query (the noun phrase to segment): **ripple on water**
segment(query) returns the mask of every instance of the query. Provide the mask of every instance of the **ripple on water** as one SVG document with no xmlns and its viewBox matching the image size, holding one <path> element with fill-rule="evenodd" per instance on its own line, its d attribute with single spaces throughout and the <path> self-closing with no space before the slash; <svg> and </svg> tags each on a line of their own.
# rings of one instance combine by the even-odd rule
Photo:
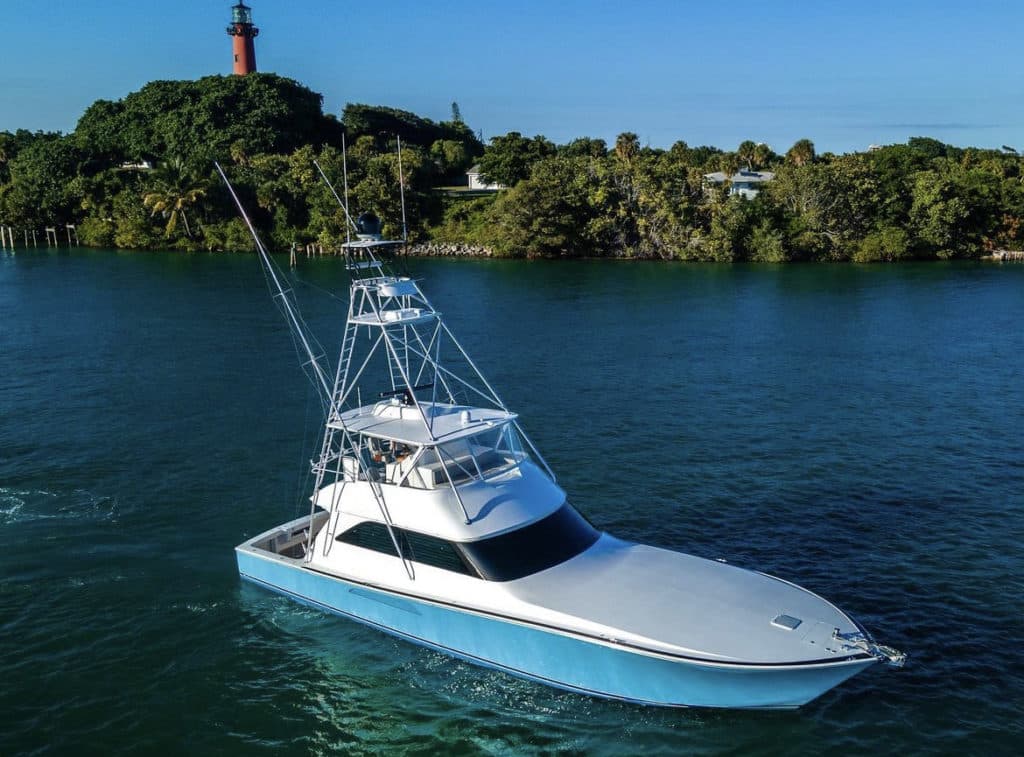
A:
<svg viewBox="0 0 1024 757">
<path fill-rule="evenodd" d="M 238 582 L 231 546 L 305 508 L 303 481 L 317 429 L 285 336 L 251 257 L 118 254 L 20 255 L 0 266 L 0 319 L 4 324 L 0 394 L 0 753 L 395 754 L 1016 754 L 1023 740 L 1024 658 L 1018 639 L 1024 580 L 1024 445 L 1021 441 L 1024 353 L 1024 268 L 964 265 L 772 268 L 414 261 L 428 276 L 432 298 L 553 466 L 570 496 L 597 524 L 619 534 L 766 571 L 807 586 L 850 612 L 882 641 L 911 653 L 906 670 L 870 669 L 797 713 L 663 711 L 577 696 L 462 663 L 290 602 Z M 306 319 L 326 342 L 339 343 L 337 302 L 304 302 Z M 308 276 L 334 288 L 336 263 L 309 261 Z"/>
</svg>

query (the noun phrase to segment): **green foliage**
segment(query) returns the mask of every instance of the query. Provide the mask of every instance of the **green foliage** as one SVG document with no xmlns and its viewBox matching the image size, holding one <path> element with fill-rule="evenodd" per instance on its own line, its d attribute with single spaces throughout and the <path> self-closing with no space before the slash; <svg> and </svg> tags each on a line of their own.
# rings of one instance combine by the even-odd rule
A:
<svg viewBox="0 0 1024 757">
<path fill-rule="evenodd" d="M 95 216 L 87 216 L 77 227 L 78 236 L 82 244 L 91 247 L 110 248 L 115 246 L 115 227 L 112 219 Z"/>
<path fill-rule="evenodd" d="M 805 138 L 797 141 L 786 153 L 786 161 L 796 166 L 803 166 L 813 162 L 816 156 L 814 144 L 811 140 Z"/>
<path fill-rule="evenodd" d="M 583 137 L 574 140 L 565 145 L 558 148 L 559 154 L 568 157 L 585 157 L 602 158 L 606 157 L 608 150 L 606 142 L 602 139 L 595 139 L 587 137 Z"/>
<path fill-rule="evenodd" d="M 987 238 L 995 229 L 998 223 L 998 177 L 980 169 L 964 169 L 955 164 L 943 166 L 939 169 L 919 172 L 913 187 L 913 202 L 910 212 L 910 219 L 919 240 L 939 258 L 966 257 L 980 253 L 987 244 Z"/>
<path fill-rule="evenodd" d="M 488 214 L 496 199 L 495 195 L 466 199 L 455 197 L 447 198 L 444 204 L 440 223 L 428 230 L 430 237 L 435 240 L 443 242 L 453 242 L 480 245 L 486 244 L 489 220 Z"/>
<path fill-rule="evenodd" d="M 732 196 L 717 204 L 713 209 L 710 227 L 701 258 L 718 262 L 736 262 L 746 260 L 750 257 L 749 243 L 755 239 L 755 231 L 759 226 L 762 204 L 739 196 Z"/>
<path fill-rule="evenodd" d="M 160 165 L 150 176 L 150 191 L 143 196 L 143 204 L 152 210 L 152 216 L 159 215 L 167 220 L 165 235 L 170 238 L 177 227 L 178 219 L 182 221 L 186 237 L 191 238 L 192 232 L 188 219 L 188 211 L 207 193 L 206 180 L 188 168 L 182 159 L 176 157 Z"/>
<path fill-rule="evenodd" d="M 466 171 L 470 168 L 473 157 L 464 143 L 456 140 L 441 139 L 435 142 L 430 146 L 430 156 L 437 168 L 438 173 L 446 183 L 462 178 Z"/>
<path fill-rule="evenodd" d="M 87 146 L 91 154 L 108 164 L 124 160 L 163 160 L 173 156 L 193 165 L 207 165 L 213 160 L 229 161 L 233 145 L 249 154 L 289 152 L 305 144 L 340 143 L 340 126 L 337 121 L 324 116 L 321 110 L 322 97 L 292 80 L 272 74 L 259 74 L 243 76 L 211 76 L 192 81 L 154 81 L 117 102 L 97 101 L 85 111 L 75 131 L 75 138 L 80 147 Z"/>
<path fill-rule="evenodd" d="M 160 229 L 153 224 L 150 213 L 144 206 L 139 195 L 135 192 L 127 189 L 114 196 L 112 203 L 112 217 L 114 225 L 114 244 L 118 247 L 132 249 L 155 249 L 161 246 L 164 241 Z"/>
<path fill-rule="evenodd" d="M 542 136 L 527 138 L 514 131 L 506 135 L 492 138 L 491 143 L 485 150 L 480 162 L 483 181 L 497 183 L 510 187 L 527 178 L 534 163 L 554 154 L 556 150 L 554 144 Z"/>
<path fill-rule="evenodd" d="M 450 140 L 462 143 L 467 153 L 475 157 L 483 153 L 483 146 L 471 130 L 462 120 L 456 103 L 452 103 L 453 121 L 437 123 L 407 111 L 388 107 L 348 103 L 343 110 L 342 121 L 351 141 L 363 136 L 372 137 L 378 150 L 384 150 L 397 135 L 404 143 L 428 148 L 439 140 Z"/>
<path fill-rule="evenodd" d="M 39 134 L 25 141 L 7 163 L 10 179 L 0 205 L 0 217 L 8 224 L 37 228 L 77 218 L 82 186 L 78 180 L 84 156 L 71 139 L 57 134 Z"/>
<path fill-rule="evenodd" d="M 774 263 L 786 262 L 788 258 L 784 236 L 783 232 L 765 219 L 754 228 L 746 241 L 746 246 L 750 254 L 750 260 L 755 262 Z"/>
<path fill-rule="evenodd" d="M 592 254 L 592 240 L 587 233 L 587 223 L 591 214 L 585 168 L 583 159 L 554 157 L 537 164 L 531 178 L 521 181 L 498 198 L 488 215 L 488 224 L 482 240 L 499 254 L 531 257 L 578 256 Z"/>
<path fill-rule="evenodd" d="M 856 262 L 900 261 L 911 256 L 910 240 L 906 231 L 902 228 L 887 226 L 866 236 L 860 243 L 852 258 Z"/>
<path fill-rule="evenodd" d="M 320 96 L 291 80 L 267 73 L 242 77 L 208 77 L 194 81 L 156 81 L 118 101 L 99 100 L 85 110 L 73 135 L 0 131 L 0 222 L 19 229 L 76 223 L 85 244 L 134 248 L 251 249 L 251 240 L 229 196 L 211 171 L 213 158 L 223 162 L 263 239 L 276 250 L 314 241 L 333 249 L 348 237 L 348 220 L 312 165 L 316 159 L 340 190 L 343 176 L 342 134 L 347 131 L 349 196 L 354 214 L 370 209 L 384 218 L 386 236 L 401 237 L 403 189 L 409 238 L 481 244 L 504 256 L 592 256 L 727 261 L 854 260 L 859 262 L 979 256 L 991 248 L 1024 248 L 1024 160 L 1013 152 L 949 146 L 926 136 L 852 155 L 817 154 L 811 140 L 799 139 L 781 158 L 762 143 L 745 139 L 734 152 L 677 141 L 667 150 L 644 147 L 636 133 L 622 132 L 611 147 L 602 139 L 580 138 L 558 147 L 542 136 L 526 137 L 516 131 L 492 139 L 486 150 L 452 102 L 452 120 L 438 123 L 395 108 L 349 104 L 340 120 L 322 113 Z M 713 170 L 731 174 L 747 166 L 776 173 L 752 201 L 732 194 L 729 185 L 704 180 Z M 478 159 L 484 176 L 510 188 L 486 197 L 447 197 L 434 189 L 455 182 Z M 404 143 L 401 170 L 396 152 L 396 136 Z"/>
</svg>

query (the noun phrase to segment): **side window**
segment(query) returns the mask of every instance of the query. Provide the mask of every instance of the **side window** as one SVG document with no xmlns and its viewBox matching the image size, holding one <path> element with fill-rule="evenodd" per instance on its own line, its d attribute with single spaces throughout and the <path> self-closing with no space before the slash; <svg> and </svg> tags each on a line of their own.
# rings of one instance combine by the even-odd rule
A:
<svg viewBox="0 0 1024 757">
<path fill-rule="evenodd" d="M 384 524 L 366 521 L 357 525 L 336 537 L 337 541 L 346 543 L 394 556 L 397 556 L 390 534 Z M 401 532 L 396 528 L 396 537 L 401 542 Z"/>
<path fill-rule="evenodd" d="M 476 575 L 467 566 L 458 552 L 449 542 L 433 537 L 413 532 L 405 531 L 402 543 L 403 551 L 407 551 L 411 560 L 442 569 L 469 575 Z"/>
<path fill-rule="evenodd" d="M 467 575 L 476 576 L 476 572 L 469 567 L 459 552 L 451 543 L 438 538 L 396 528 L 394 532 L 404 555 L 410 560 L 434 567 Z M 359 524 L 337 536 L 336 541 L 354 545 L 393 556 L 398 556 L 385 524 L 367 521 Z"/>
</svg>

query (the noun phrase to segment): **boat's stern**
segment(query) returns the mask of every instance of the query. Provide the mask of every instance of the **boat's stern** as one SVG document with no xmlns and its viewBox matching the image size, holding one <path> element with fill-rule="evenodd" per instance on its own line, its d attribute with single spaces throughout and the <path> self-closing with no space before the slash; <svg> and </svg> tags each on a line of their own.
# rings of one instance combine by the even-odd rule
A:
<svg viewBox="0 0 1024 757">
<path fill-rule="evenodd" d="M 318 511 L 311 516 L 307 515 L 270 529 L 239 544 L 235 549 L 239 570 L 244 578 L 247 574 L 244 568 L 251 558 L 266 559 L 268 558 L 302 563 L 315 539 L 317 534 L 326 523 L 329 517 L 328 512 Z"/>
</svg>

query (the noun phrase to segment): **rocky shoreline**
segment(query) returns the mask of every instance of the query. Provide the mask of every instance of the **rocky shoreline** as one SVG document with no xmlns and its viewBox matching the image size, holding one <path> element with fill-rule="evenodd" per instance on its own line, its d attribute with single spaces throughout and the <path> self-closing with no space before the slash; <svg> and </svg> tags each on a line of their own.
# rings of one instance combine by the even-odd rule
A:
<svg viewBox="0 0 1024 757">
<path fill-rule="evenodd" d="M 422 257 L 493 257 L 493 251 L 482 246 L 459 243 L 433 242 L 410 244 L 407 250 L 407 255 Z"/>
</svg>

